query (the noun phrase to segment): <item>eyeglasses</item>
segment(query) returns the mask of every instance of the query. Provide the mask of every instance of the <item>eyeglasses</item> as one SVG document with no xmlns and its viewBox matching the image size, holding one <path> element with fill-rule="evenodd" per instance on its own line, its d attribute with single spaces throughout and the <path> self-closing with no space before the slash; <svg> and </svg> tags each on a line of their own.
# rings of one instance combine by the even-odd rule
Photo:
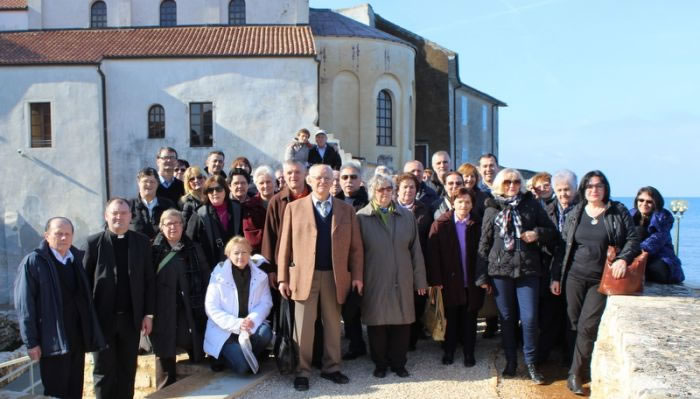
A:
<svg viewBox="0 0 700 399">
<path fill-rule="evenodd" d="M 177 158 L 176 156 L 172 155 L 168 155 L 164 156 L 160 156 L 157 158 L 164 160 L 176 160 Z"/>
<path fill-rule="evenodd" d="M 597 184 L 588 184 L 584 187 L 588 190 L 601 190 L 605 188 L 604 184 L 599 183 Z"/>
<path fill-rule="evenodd" d="M 210 187 L 206 189 L 206 193 L 209 194 L 215 192 L 219 192 L 219 193 L 224 191 L 224 188 L 220 186 L 213 186 L 215 187 Z"/>
<path fill-rule="evenodd" d="M 654 205 L 654 204 L 653 200 L 647 200 L 640 198 L 638 198 L 637 201 L 637 203 L 643 204 L 645 203 L 650 205 Z"/>
<path fill-rule="evenodd" d="M 183 225 L 183 223 L 179 221 L 175 222 L 171 222 L 163 224 L 164 227 L 169 228 L 178 227 Z"/>
<path fill-rule="evenodd" d="M 188 179 L 190 180 L 187 181 L 192 182 L 196 180 L 204 180 L 204 176 L 202 175 L 198 175 L 200 176 L 194 176 Z"/>
<path fill-rule="evenodd" d="M 342 175 L 339 177 L 343 180 L 347 180 L 349 179 L 354 180 L 358 178 L 358 175 L 353 174 L 351 175 Z"/>
<path fill-rule="evenodd" d="M 376 191 L 378 192 L 382 192 L 386 193 L 387 192 L 391 192 L 393 191 L 393 187 L 389 186 L 384 186 L 386 187 L 377 188 Z"/>
<path fill-rule="evenodd" d="M 516 179 L 517 180 L 504 180 L 503 183 L 504 186 L 516 185 L 520 185 L 521 183 L 521 181 Z"/>
</svg>

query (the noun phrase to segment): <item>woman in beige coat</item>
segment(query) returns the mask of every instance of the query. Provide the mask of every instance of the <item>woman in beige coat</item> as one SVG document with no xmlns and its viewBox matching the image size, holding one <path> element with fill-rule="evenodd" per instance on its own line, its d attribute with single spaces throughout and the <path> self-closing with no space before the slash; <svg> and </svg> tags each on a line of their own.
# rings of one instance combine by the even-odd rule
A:
<svg viewBox="0 0 700 399">
<path fill-rule="evenodd" d="M 409 374 L 405 367 L 410 335 L 410 325 L 415 321 L 414 304 L 414 289 L 420 295 L 425 295 L 427 285 L 425 267 L 416 222 L 411 212 L 399 206 L 392 200 L 394 185 L 390 178 L 382 175 L 375 175 L 369 182 L 370 203 L 357 213 L 364 247 L 364 290 L 362 302 L 362 322 L 367 325 L 371 357 L 375 364 L 374 377 L 384 378 L 388 367 L 400 377 L 408 377 Z"/>
</svg>

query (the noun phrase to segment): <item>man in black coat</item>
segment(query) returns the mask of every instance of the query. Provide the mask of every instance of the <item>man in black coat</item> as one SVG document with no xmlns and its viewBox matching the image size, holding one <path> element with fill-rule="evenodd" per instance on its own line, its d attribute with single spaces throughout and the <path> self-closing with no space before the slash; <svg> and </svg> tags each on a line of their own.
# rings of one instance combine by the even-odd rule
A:
<svg viewBox="0 0 700 399">
<path fill-rule="evenodd" d="M 106 204 L 105 217 L 108 229 L 88 237 L 83 263 L 89 280 L 99 322 L 108 345 L 107 349 L 95 354 L 93 375 L 95 394 L 98 399 L 128 399 L 133 397 L 140 336 L 140 330 L 146 335 L 150 335 L 155 307 L 155 286 L 154 269 L 151 259 L 151 246 L 148 237 L 140 233 L 128 230 L 131 216 L 128 202 L 121 198 L 113 198 Z"/>
<path fill-rule="evenodd" d="M 84 364 L 85 353 L 102 349 L 105 345 L 92 301 L 85 271 L 81 266 L 83 252 L 72 246 L 74 230 L 71 221 L 62 217 L 54 217 L 47 222 L 43 240 L 38 248 L 24 258 L 19 268 L 15 288 L 15 302 L 22 341 L 26 345 L 28 354 L 32 360 L 39 361 L 40 372 L 45 396 L 65 398 L 81 398 L 83 390 Z"/>
<path fill-rule="evenodd" d="M 165 210 L 176 207 L 175 203 L 166 197 L 157 196 L 158 180 L 158 175 L 155 169 L 147 167 L 138 172 L 137 179 L 139 194 L 136 198 L 130 200 L 130 209 L 132 214 L 132 218 L 129 226 L 130 230 L 144 234 L 152 241 L 159 232 L 159 224 L 161 215 Z"/>
<path fill-rule="evenodd" d="M 316 145 L 309 150 L 308 161 L 309 166 L 320 163 L 328 165 L 334 170 L 339 170 L 342 162 L 340 156 L 333 146 L 327 144 L 327 133 L 323 130 L 318 130 L 315 135 Z"/>
<path fill-rule="evenodd" d="M 413 160 L 405 163 L 403 171 L 406 173 L 410 173 L 416 177 L 420 183 L 417 189 L 416 199 L 420 201 L 426 206 L 431 208 L 433 203 L 437 201 L 439 197 L 435 190 L 423 181 L 424 166 L 419 160 Z"/>
<path fill-rule="evenodd" d="M 177 163 L 177 154 L 176 150 L 170 147 L 161 147 L 156 158 L 156 164 L 158 171 L 158 176 L 159 184 L 156 195 L 160 197 L 168 198 L 174 204 L 178 204 L 181 197 L 185 194 L 184 183 L 181 181 L 175 178 L 174 174 Z"/>
</svg>

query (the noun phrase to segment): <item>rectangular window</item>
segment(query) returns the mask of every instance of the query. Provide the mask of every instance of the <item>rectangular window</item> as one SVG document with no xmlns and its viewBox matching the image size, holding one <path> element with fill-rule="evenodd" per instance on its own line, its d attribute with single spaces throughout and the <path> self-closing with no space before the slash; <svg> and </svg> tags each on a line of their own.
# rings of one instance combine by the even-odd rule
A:
<svg viewBox="0 0 700 399">
<path fill-rule="evenodd" d="M 488 109 L 487 105 L 482 105 L 482 131 L 487 131 L 488 123 Z"/>
<path fill-rule="evenodd" d="M 190 103 L 190 147 L 209 147 L 213 146 L 213 117 L 212 113 L 213 107 L 211 102 L 203 102 L 199 103 Z"/>
<path fill-rule="evenodd" d="M 468 101 L 467 97 L 462 96 L 464 97 L 461 97 L 461 122 L 462 126 L 467 126 L 468 122 Z"/>
<path fill-rule="evenodd" d="M 31 140 L 30 147 L 34 148 L 47 147 L 51 147 L 52 143 L 51 136 L 51 111 L 49 102 L 44 102 L 40 103 L 30 103 L 31 125 Z"/>
</svg>

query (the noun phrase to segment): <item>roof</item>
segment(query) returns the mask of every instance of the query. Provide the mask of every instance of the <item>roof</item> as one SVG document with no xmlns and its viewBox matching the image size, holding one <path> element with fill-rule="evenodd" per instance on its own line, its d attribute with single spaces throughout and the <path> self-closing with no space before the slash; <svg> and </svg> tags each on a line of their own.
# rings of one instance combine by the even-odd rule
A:
<svg viewBox="0 0 700 399">
<path fill-rule="evenodd" d="M 385 40 L 400 43 L 411 47 L 415 47 L 408 42 L 373 27 L 361 23 L 334 11 L 329 9 L 318 9 L 310 8 L 309 19 L 309 23 L 315 36 L 355 37 Z"/>
<path fill-rule="evenodd" d="M 0 11 L 15 10 L 23 10 L 27 9 L 27 0 L 0 0 Z"/>
<path fill-rule="evenodd" d="M 178 57 L 237 57 L 276 56 L 312 56 L 316 53 L 311 29 L 307 26 L 271 26 L 194 26 L 159 28 L 97 29 L 59 30 L 0 33 L 0 65 L 35 64 L 91 64 L 98 63 L 104 58 L 155 58 Z"/>
</svg>

